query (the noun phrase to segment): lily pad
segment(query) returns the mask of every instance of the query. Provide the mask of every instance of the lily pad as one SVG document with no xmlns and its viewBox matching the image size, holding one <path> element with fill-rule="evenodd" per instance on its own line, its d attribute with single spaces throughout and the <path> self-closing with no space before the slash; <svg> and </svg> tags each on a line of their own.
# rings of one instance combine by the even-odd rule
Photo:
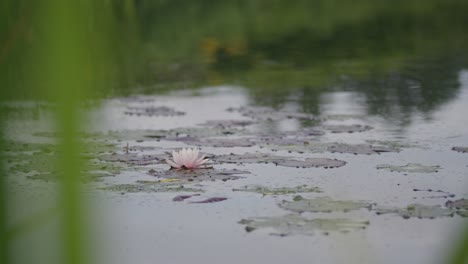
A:
<svg viewBox="0 0 468 264">
<path fill-rule="evenodd" d="M 158 164 L 162 163 L 165 159 L 169 157 L 169 155 L 167 154 L 144 155 L 140 155 L 136 153 L 117 153 L 113 153 L 108 155 L 102 155 L 97 157 L 98 159 L 102 161 L 115 162 L 120 162 L 125 163 L 131 165 L 146 166 L 144 165 Z"/>
<path fill-rule="evenodd" d="M 300 112 L 284 111 L 278 111 L 272 108 L 266 107 L 259 107 L 245 106 L 238 108 L 228 108 L 227 111 L 232 112 L 239 112 L 244 116 L 259 120 L 280 120 L 293 118 L 303 120 L 319 120 L 319 118 L 314 115 Z"/>
<path fill-rule="evenodd" d="M 452 209 L 459 209 L 468 210 L 468 199 L 463 199 L 465 198 L 453 201 L 450 200 L 445 203 L 445 206 Z"/>
<path fill-rule="evenodd" d="M 231 163 L 272 163 L 276 165 L 289 167 L 308 168 L 316 167 L 333 168 L 344 166 L 347 162 L 339 160 L 324 158 L 308 158 L 304 160 L 298 160 L 292 157 L 282 156 L 276 156 L 263 153 L 248 153 L 241 155 L 237 155 L 230 153 L 232 154 L 226 155 L 215 156 L 213 159 L 218 162 Z"/>
<path fill-rule="evenodd" d="M 185 138 L 181 141 L 187 144 L 196 146 L 217 147 L 250 147 L 255 145 L 255 143 L 246 138 L 230 139 L 213 138 L 205 139 L 189 138 Z"/>
<path fill-rule="evenodd" d="M 283 236 L 296 235 L 313 235 L 318 231 L 327 234 L 330 232 L 344 232 L 344 233 L 357 230 L 364 229 L 369 225 L 369 221 L 358 221 L 340 218 L 336 219 L 322 219 L 318 218 L 314 219 L 309 219 L 296 214 L 287 214 L 287 215 L 276 217 L 259 217 L 247 219 L 243 219 L 238 223 L 245 225 L 245 229 L 248 233 L 258 229 L 272 229 L 273 231 L 271 235 Z"/>
<path fill-rule="evenodd" d="M 284 159 L 284 157 L 274 156 L 264 153 L 247 153 L 240 155 L 232 153 L 231 154 L 225 155 L 218 155 L 213 157 L 213 160 L 217 162 L 226 163 L 261 163 L 276 162 L 276 161 Z"/>
<path fill-rule="evenodd" d="M 375 210 L 377 214 L 396 214 L 406 219 L 414 217 L 422 219 L 432 219 L 440 217 L 450 217 L 454 215 L 454 211 L 450 209 L 442 207 L 438 205 L 430 205 L 432 206 L 417 204 L 412 204 L 404 208 L 387 208 L 383 207 L 377 208 Z"/>
<path fill-rule="evenodd" d="M 224 197 L 212 197 L 210 198 L 206 198 L 208 199 L 197 201 L 193 201 L 189 203 L 213 203 L 220 202 L 228 199 Z"/>
<path fill-rule="evenodd" d="M 140 106 L 136 107 L 127 107 L 127 109 L 124 113 L 124 114 L 132 116 L 132 115 L 141 116 L 147 116 L 151 117 L 156 116 L 178 116 L 185 115 L 185 112 L 175 110 L 175 109 L 169 107 L 163 106 L 156 107 L 154 106 Z"/>
<path fill-rule="evenodd" d="M 198 125 L 212 127 L 216 127 L 227 128 L 236 127 L 243 127 L 251 125 L 255 123 L 254 121 L 250 120 L 210 120 Z"/>
<path fill-rule="evenodd" d="M 323 191 L 318 187 L 310 187 L 306 185 L 302 185 L 294 187 L 271 188 L 263 186 L 257 185 L 249 185 L 241 188 L 233 189 L 233 191 L 252 192 L 258 193 L 264 195 L 284 195 L 288 194 L 307 193 L 320 193 Z"/>
<path fill-rule="evenodd" d="M 173 198 L 172 201 L 183 201 L 190 198 L 194 196 L 200 196 L 200 194 L 192 194 L 190 195 L 179 195 Z"/>
<path fill-rule="evenodd" d="M 301 213 L 304 212 L 339 212 L 337 211 L 346 212 L 361 209 L 361 208 L 372 209 L 373 204 L 368 202 L 360 201 L 334 200 L 329 197 L 322 197 L 310 199 L 307 199 L 300 196 L 295 196 L 293 201 L 289 201 L 283 200 L 279 205 L 281 208 L 295 212 Z"/>
<path fill-rule="evenodd" d="M 349 133 L 362 132 L 367 131 L 373 129 L 371 126 L 355 124 L 353 125 L 324 125 L 323 128 L 332 132 L 333 133 Z"/>
<path fill-rule="evenodd" d="M 120 184 L 112 185 L 100 188 L 98 189 L 109 191 L 124 193 L 148 193 L 169 192 L 204 192 L 203 190 L 195 188 L 187 187 L 178 183 L 162 183 L 158 181 L 138 181 L 131 184 Z"/>
<path fill-rule="evenodd" d="M 468 153 L 468 147 L 463 147 L 455 146 L 457 147 L 453 147 L 452 150 L 463 153 Z"/>
<path fill-rule="evenodd" d="M 185 183 L 193 182 L 212 181 L 220 180 L 222 181 L 242 179 L 243 177 L 237 175 L 250 174 L 248 171 L 243 171 L 235 169 L 229 170 L 221 169 L 221 170 L 209 168 L 198 168 L 200 169 L 188 170 L 179 169 L 181 170 L 174 169 L 157 171 L 158 170 L 150 170 L 148 173 L 149 175 L 161 178 L 173 179 L 177 179 Z"/>
<path fill-rule="evenodd" d="M 383 169 L 391 171 L 401 172 L 418 173 L 434 173 L 439 171 L 437 170 L 441 169 L 441 167 L 437 165 L 433 166 L 424 165 L 417 163 L 409 163 L 409 164 L 402 166 L 393 165 L 385 164 L 379 165 L 378 164 L 377 169 Z"/>
<path fill-rule="evenodd" d="M 396 152 L 400 151 L 398 149 L 384 146 L 376 146 L 364 144 L 350 145 L 352 144 L 336 143 L 338 144 L 333 144 L 328 147 L 328 151 L 332 152 L 333 153 L 337 152 L 340 153 L 348 153 L 357 155 L 360 154 L 368 155 L 375 154 L 379 154 L 383 152 Z"/>
<path fill-rule="evenodd" d="M 289 167 L 306 168 L 318 167 L 329 168 L 335 168 L 343 166 L 347 163 L 346 162 L 341 160 L 325 158 L 308 158 L 304 160 L 284 160 L 277 162 L 276 161 L 276 165 Z"/>
</svg>

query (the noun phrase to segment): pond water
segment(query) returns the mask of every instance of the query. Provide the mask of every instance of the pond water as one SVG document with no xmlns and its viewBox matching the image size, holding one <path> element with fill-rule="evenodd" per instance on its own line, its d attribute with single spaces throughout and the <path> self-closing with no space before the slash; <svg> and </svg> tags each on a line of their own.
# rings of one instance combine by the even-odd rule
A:
<svg viewBox="0 0 468 264">
<path fill-rule="evenodd" d="M 212 263 L 311 263 L 441 263 L 466 220 L 468 206 L 467 199 L 468 129 L 464 115 L 468 110 L 468 70 L 459 69 L 456 74 L 457 86 L 452 96 L 434 105 L 426 99 L 410 104 L 399 103 L 403 98 L 393 95 L 385 96 L 385 105 L 376 104 L 367 92 L 339 88 L 321 93 L 315 100 L 314 113 L 306 111 L 300 93 L 292 94 L 279 105 L 263 105 L 243 87 L 218 86 L 153 95 L 139 95 L 107 99 L 87 108 L 86 123 L 89 128 L 81 135 L 88 145 L 82 156 L 89 164 L 84 194 L 94 211 L 87 219 L 93 222 L 93 245 L 99 245 L 101 263 Z M 43 203 L 55 196 L 53 168 L 47 162 L 57 153 L 54 146 L 56 136 L 51 125 L 50 104 L 24 102 L 11 105 L 18 111 L 11 112 L 7 133 L 8 143 L 7 154 L 13 194 L 18 195 L 18 208 L 11 209 L 17 220 L 55 202 Z M 170 170 L 164 159 L 170 157 L 170 151 L 187 147 L 197 147 L 210 158 L 209 168 L 190 171 Z M 18 254 L 17 259 L 45 258 L 52 244 L 35 249 L 29 256 Z M 54 224 L 49 224 L 34 235 L 53 234 Z M 30 240 L 18 241 L 18 250 Z M 387 115 L 378 114 L 380 107 L 385 107 Z M 422 105 L 431 105 L 431 109 L 424 109 Z M 457 207 L 447 201 L 457 201 Z"/>
<path fill-rule="evenodd" d="M 56 162 L 61 155 L 56 119 L 60 107 L 46 100 L 83 93 L 96 96 L 81 103 L 79 135 L 83 210 L 74 214 L 87 224 L 82 232 L 88 235 L 84 245 L 96 263 L 385 263 L 445 263 L 468 220 L 468 110 L 467 1 L 396 0 L 388 4 L 374 0 L 344 1 L 315 0 L 287 1 L 245 0 L 227 1 L 105 1 L 88 6 L 94 10 L 67 22 L 83 30 L 73 35 L 65 25 L 55 33 L 41 19 L 41 12 L 22 4 L 6 5 L 10 15 L 0 26 L 5 29 L 13 28 L 0 57 L 0 78 L 6 100 L 0 102 L 4 132 L 3 150 L 9 197 L 8 209 L 13 263 L 64 263 L 61 254 L 67 254 L 59 212 L 68 205 L 62 204 Z M 204 167 L 192 170 L 172 170 L 165 160 L 171 157 L 171 153 L 188 147 L 200 149 L 210 161 Z M 61 19 L 48 21 L 55 26 Z"/>
</svg>

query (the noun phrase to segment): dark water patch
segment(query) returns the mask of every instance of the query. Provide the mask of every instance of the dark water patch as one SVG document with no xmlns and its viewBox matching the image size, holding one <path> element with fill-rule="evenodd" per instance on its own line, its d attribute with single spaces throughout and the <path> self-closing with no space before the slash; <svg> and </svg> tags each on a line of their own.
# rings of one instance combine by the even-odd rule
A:
<svg viewBox="0 0 468 264">
<path fill-rule="evenodd" d="M 215 203 L 227 200 L 229 198 L 221 197 L 210 197 L 212 198 L 203 199 L 205 200 L 196 201 L 192 201 L 189 203 Z"/>
<path fill-rule="evenodd" d="M 318 187 L 311 187 L 307 185 L 301 185 L 294 187 L 289 187 L 273 188 L 257 185 L 247 185 L 249 186 L 244 186 L 240 188 L 233 189 L 233 191 L 250 192 L 261 194 L 264 196 L 269 195 L 282 195 L 302 193 L 322 193 L 322 190 Z"/>
<path fill-rule="evenodd" d="M 149 175 L 161 178 L 178 180 L 182 182 L 192 183 L 196 182 L 211 181 L 215 181 L 219 180 L 221 181 L 236 180 L 244 177 L 237 175 L 251 174 L 247 171 L 243 171 L 235 169 L 230 170 L 224 169 L 202 168 L 191 170 L 179 170 L 175 169 L 165 170 L 155 170 L 153 169 L 147 172 Z"/>
<path fill-rule="evenodd" d="M 455 212 L 451 209 L 442 207 L 439 205 L 432 205 L 411 204 L 405 208 L 391 207 L 378 207 L 374 209 L 378 215 L 385 214 L 396 214 L 406 219 L 413 218 L 428 219 L 432 219 L 442 217 L 452 217 Z"/>
<path fill-rule="evenodd" d="M 392 172 L 396 172 L 415 173 L 434 173 L 438 172 L 441 167 L 437 165 L 432 166 L 430 165 L 424 165 L 417 163 L 409 163 L 406 165 L 402 166 L 386 164 L 379 165 L 378 164 L 377 169 L 383 169 L 388 170 Z"/>
<path fill-rule="evenodd" d="M 355 125 L 325 125 L 322 127 L 326 130 L 328 130 L 332 133 L 349 133 L 362 132 L 367 131 L 373 129 L 373 127 L 365 125 L 353 124 Z"/>
<path fill-rule="evenodd" d="M 191 194 L 189 195 L 179 195 L 173 198 L 172 201 L 177 201 L 175 202 L 183 201 L 192 197 L 196 196 L 200 196 L 200 194 Z"/>
<path fill-rule="evenodd" d="M 347 212 L 360 209 L 365 208 L 370 210 L 374 204 L 368 202 L 362 201 L 338 200 L 334 200 L 329 197 L 320 197 L 311 199 L 307 199 L 300 196 L 296 196 L 292 201 L 283 200 L 279 205 L 281 208 L 295 212 L 301 213 L 304 212 L 322 212 L 326 213 L 335 212 Z"/>
<path fill-rule="evenodd" d="M 139 116 L 156 117 L 163 116 L 168 117 L 185 115 L 187 113 L 180 111 L 178 111 L 172 108 L 164 106 L 154 107 L 156 106 L 140 106 L 136 107 L 134 106 L 132 107 L 127 107 L 127 110 L 123 112 L 126 115 L 134 116 L 132 115 Z"/>
<path fill-rule="evenodd" d="M 464 147 L 456 146 L 457 147 L 453 147 L 452 150 L 463 153 L 468 153 L 468 147 Z"/>
<path fill-rule="evenodd" d="M 352 231 L 365 229 L 370 223 L 367 221 L 355 221 L 355 220 L 339 218 L 335 219 L 323 219 L 317 218 L 313 219 L 309 219 L 297 214 L 289 214 L 277 217 L 259 217 L 247 219 L 242 219 L 237 223 L 244 225 L 247 232 L 251 232 L 260 229 L 270 229 L 274 230 L 269 235 L 283 236 L 298 235 L 313 235 L 317 232 L 321 232 L 326 235 L 330 232 L 341 232 L 346 233 Z"/>
</svg>

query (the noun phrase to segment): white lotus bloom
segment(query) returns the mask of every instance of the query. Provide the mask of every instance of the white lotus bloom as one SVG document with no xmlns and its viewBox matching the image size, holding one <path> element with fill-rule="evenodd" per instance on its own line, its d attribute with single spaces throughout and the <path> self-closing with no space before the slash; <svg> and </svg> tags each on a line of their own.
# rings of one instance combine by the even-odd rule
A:
<svg viewBox="0 0 468 264">
<path fill-rule="evenodd" d="M 194 169 L 198 168 L 202 165 L 209 161 L 209 159 L 205 159 L 205 154 L 200 157 L 199 156 L 199 150 L 195 148 L 194 149 L 188 148 L 186 149 L 184 148 L 178 152 L 173 150 L 172 155 L 173 160 L 166 159 L 165 161 L 173 168 L 184 169 Z"/>
</svg>

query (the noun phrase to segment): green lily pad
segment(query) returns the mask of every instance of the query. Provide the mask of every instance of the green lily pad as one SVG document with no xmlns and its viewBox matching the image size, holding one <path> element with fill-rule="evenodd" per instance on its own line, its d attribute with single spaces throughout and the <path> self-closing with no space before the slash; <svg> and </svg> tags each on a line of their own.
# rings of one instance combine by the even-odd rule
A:
<svg viewBox="0 0 468 264">
<path fill-rule="evenodd" d="M 295 212 L 301 213 L 304 212 L 346 212 L 361 209 L 361 208 L 372 209 L 373 204 L 368 202 L 360 201 L 334 200 L 329 197 L 322 197 L 310 199 L 307 199 L 300 196 L 295 196 L 293 201 L 289 201 L 283 200 L 279 205 L 281 208 Z"/>
<path fill-rule="evenodd" d="M 448 208 L 444 208 L 439 205 L 430 205 L 432 206 L 417 204 L 412 204 L 404 208 L 396 208 L 398 207 L 390 208 L 384 207 L 376 208 L 375 210 L 377 214 L 396 214 L 406 219 L 414 217 L 424 219 L 432 219 L 440 217 L 452 217 L 454 214 L 454 210 Z"/>
<path fill-rule="evenodd" d="M 288 194 L 307 193 L 320 193 L 323 191 L 318 187 L 310 187 L 306 185 L 302 185 L 294 187 L 271 188 L 263 186 L 257 185 L 249 185 L 241 188 L 233 189 L 233 191 L 251 192 L 258 193 L 264 195 L 284 195 Z"/>
<path fill-rule="evenodd" d="M 385 164 L 379 165 L 378 164 L 377 169 L 383 169 L 391 171 L 414 173 L 412 172 L 421 173 L 434 173 L 439 171 L 437 170 L 441 169 L 441 167 L 437 165 L 433 166 L 424 165 L 417 163 L 409 163 L 409 164 L 402 166 L 393 165 Z"/>
<path fill-rule="evenodd" d="M 358 221 L 340 218 L 336 219 L 322 219 L 318 218 L 314 219 L 309 219 L 296 214 L 287 214 L 287 215 L 276 217 L 259 217 L 247 219 L 243 219 L 238 223 L 245 225 L 245 229 L 248 233 L 258 229 L 272 229 L 271 235 L 283 236 L 298 235 L 313 235 L 318 231 L 327 234 L 330 232 L 344 232 L 344 233 L 352 231 L 365 229 L 369 225 L 369 221 Z"/>
</svg>

